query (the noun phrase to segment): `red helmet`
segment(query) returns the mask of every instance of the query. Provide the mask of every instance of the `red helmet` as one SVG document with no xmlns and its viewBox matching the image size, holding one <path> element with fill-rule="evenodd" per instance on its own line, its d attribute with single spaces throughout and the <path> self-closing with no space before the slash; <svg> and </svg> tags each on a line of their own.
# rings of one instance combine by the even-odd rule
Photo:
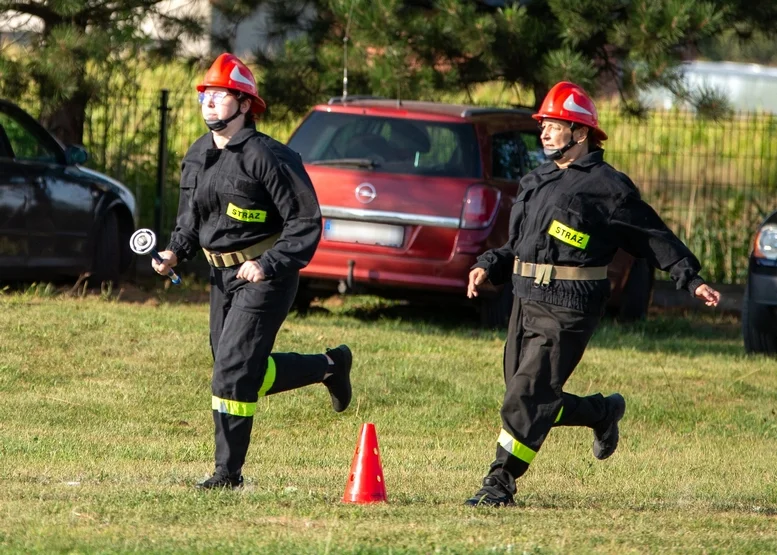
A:
<svg viewBox="0 0 777 555">
<path fill-rule="evenodd" d="M 574 122 L 584 125 L 592 129 L 595 137 L 602 141 L 607 140 L 607 135 L 599 126 L 597 111 L 593 101 L 581 87 L 570 82 L 558 82 L 547 94 L 537 114 L 532 116 L 536 121 L 541 121 L 545 118 L 551 118 Z"/>
<path fill-rule="evenodd" d="M 266 111 L 266 103 L 258 94 L 256 82 L 250 69 L 234 55 L 229 53 L 223 53 L 217 57 L 206 74 L 202 83 L 195 88 L 202 93 L 206 87 L 221 87 L 235 90 L 244 93 L 252 98 L 251 110 L 255 115 Z"/>
</svg>

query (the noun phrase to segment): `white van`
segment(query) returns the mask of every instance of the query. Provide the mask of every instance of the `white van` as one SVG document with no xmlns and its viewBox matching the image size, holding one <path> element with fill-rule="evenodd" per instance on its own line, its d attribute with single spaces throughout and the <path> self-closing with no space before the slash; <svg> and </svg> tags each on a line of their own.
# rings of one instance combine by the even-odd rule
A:
<svg viewBox="0 0 777 555">
<path fill-rule="evenodd" d="M 706 88 L 712 88 L 726 95 L 734 111 L 761 111 L 777 113 L 777 68 L 760 65 L 729 62 L 714 62 L 693 61 L 682 64 L 685 84 L 691 92 Z M 669 109 L 681 102 L 665 88 L 656 87 L 642 93 L 641 98 L 649 107 L 660 109 Z"/>
</svg>

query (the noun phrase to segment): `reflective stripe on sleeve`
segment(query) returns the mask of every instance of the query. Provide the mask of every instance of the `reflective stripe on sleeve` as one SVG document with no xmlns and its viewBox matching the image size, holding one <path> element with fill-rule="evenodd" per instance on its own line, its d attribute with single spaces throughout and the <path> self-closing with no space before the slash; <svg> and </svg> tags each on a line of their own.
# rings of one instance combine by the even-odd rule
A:
<svg viewBox="0 0 777 555">
<path fill-rule="evenodd" d="M 261 386 L 258 393 L 259 397 L 265 396 L 274 383 L 276 376 L 276 365 L 271 355 L 268 359 L 267 366 L 264 378 Z"/>
<path fill-rule="evenodd" d="M 244 417 L 251 417 L 256 413 L 257 402 L 251 402 L 253 403 L 224 399 L 214 396 L 212 398 L 212 409 L 220 413 Z"/>
<path fill-rule="evenodd" d="M 536 451 L 524 445 L 510 435 L 506 430 L 502 429 L 498 439 L 498 443 L 511 454 L 521 460 L 529 464 L 530 464 L 536 455 Z"/>
</svg>

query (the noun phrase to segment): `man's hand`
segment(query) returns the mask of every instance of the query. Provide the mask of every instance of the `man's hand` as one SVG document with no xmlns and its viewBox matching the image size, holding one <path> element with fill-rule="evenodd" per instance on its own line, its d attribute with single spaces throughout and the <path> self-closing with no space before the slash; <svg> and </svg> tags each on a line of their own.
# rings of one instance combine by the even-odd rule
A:
<svg viewBox="0 0 777 555">
<path fill-rule="evenodd" d="M 254 260 L 248 260 L 242 264 L 236 276 L 237 279 L 246 279 L 244 280 L 255 283 L 265 280 L 265 276 L 264 272 L 260 264 Z"/>
<path fill-rule="evenodd" d="M 721 293 L 705 284 L 703 284 L 696 289 L 694 293 L 696 298 L 703 300 L 707 306 L 713 307 L 717 306 L 721 297 Z"/>
<path fill-rule="evenodd" d="M 475 268 L 470 272 L 469 277 L 469 281 L 467 291 L 467 297 L 471 299 L 478 296 L 477 286 L 481 285 L 485 281 L 487 277 L 486 269 L 479 268 Z"/>
<path fill-rule="evenodd" d="M 158 254 L 163 261 L 162 265 L 154 259 L 151 260 L 152 267 L 159 275 L 167 276 L 170 269 L 176 266 L 178 261 L 177 256 L 171 251 L 163 251 Z"/>
</svg>

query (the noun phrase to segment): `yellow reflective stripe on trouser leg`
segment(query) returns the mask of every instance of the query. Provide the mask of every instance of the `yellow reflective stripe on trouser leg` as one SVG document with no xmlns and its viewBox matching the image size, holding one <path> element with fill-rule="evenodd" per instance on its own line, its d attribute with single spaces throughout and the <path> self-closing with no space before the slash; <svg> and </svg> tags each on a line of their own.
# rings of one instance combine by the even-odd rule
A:
<svg viewBox="0 0 777 555">
<path fill-rule="evenodd" d="M 554 422 L 554 424 L 557 424 L 561 420 L 563 413 L 564 407 L 562 406 Z"/>
<path fill-rule="evenodd" d="M 249 417 L 253 416 L 256 412 L 257 402 L 245 402 L 230 400 L 212 396 L 212 409 L 219 412 L 236 416 Z M 274 383 L 276 376 L 276 366 L 272 357 L 269 357 L 265 374 L 263 381 L 258 393 L 260 397 L 266 395 L 268 391 Z"/>
<path fill-rule="evenodd" d="M 498 443 L 511 454 L 530 465 L 537 453 L 530 448 L 524 445 L 510 435 L 506 430 L 502 429 L 498 439 Z"/>
<path fill-rule="evenodd" d="M 265 396 L 274 383 L 276 378 L 276 365 L 271 355 L 268 359 L 267 366 L 263 382 L 260 388 L 258 393 L 259 397 Z"/>
<path fill-rule="evenodd" d="M 235 416 L 250 417 L 256 413 L 257 402 L 244 402 L 220 398 L 212 395 L 212 409 L 218 412 Z"/>
</svg>

